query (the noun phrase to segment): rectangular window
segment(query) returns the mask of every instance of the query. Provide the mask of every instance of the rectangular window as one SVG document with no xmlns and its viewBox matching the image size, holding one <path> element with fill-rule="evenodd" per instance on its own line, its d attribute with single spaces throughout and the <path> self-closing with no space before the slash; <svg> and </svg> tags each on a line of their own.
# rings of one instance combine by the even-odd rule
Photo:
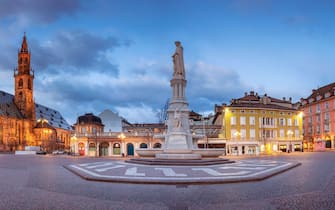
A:
<svg viewBox="0 0 335 210">
<path fill-rule="evenodd" d="M 294 119 L 294 125 L 297 126 L 298 126 L 298 120 L 296 119 Z"/>
<path fill-rule="evenodd" d="M 237 117 L 233 116 L 231 118 L 231 125 L 236 125 L 236 118 Z"/>
<path fill-rule="evenodd" d="M 250 122 L 249 121 L 250 125 L 255 125 L 255 116 L 254 118 L 253 116 L 249 118 L 249 120 Z"/>
<path fill-rule="evenodd" d="M 251 139 L 255 139 L 255 129 L 250 129 L 249 133 L 250 131 L 250 137 Z"/>
<path fill-rule="evenodd" d="M 240 125 L 246 125 L 246 118 L 243 116 L 241 116 L 240 119 Z"/>
<path fill-rule="evenodd" d="M 320 131 L 320 127 L 321 126 L 317 125 L 317 132 L 319 135 Z"/>
<path fill-rule="evenodd" d="M 231 129 L 231 139 L 236 139 L 237 130 L 235 129 Z"/>
<path fill-rule="evenodd" d="M 280 136 L 281 138 L 285 137 L 285 134 L 284 129 L 280 129 Z"/>
<path fill-rule="evenodd" d="M 240 132 L 241 138 L 244 139 L 246 138 L 246 130 L 245 129 L 241 129 Z"/>
<path fill-rule="evenodd" d="M 81 133 L 85 134 L 86 133 L 86 129 L 87 128 L 83 127 L 82 126 Z"/>
<path fill-rule="evenodd" d="M 309 112 L 311 115 L 312 111 L 312 107 L 309 107 Z M 334 106 L 335 108 L 335 104 L 334 102 Z"/>
<path fill-rule="evenodd" d="M 287 124 L 288 126 L 292 126 L 292 119 L 288 118 L 290 119 L 287 119 Z"/>
<path fill-rule="evenodd" d="M 295 132 L 295 138 L 300 138 L 300 134 L 298 129 L 296 129 Z"/>
<path fill-rule="evenodd" d="M 320 104 L 317 104 L 317 107 L 316 112 L 319 113 L 320 111 Z"/>
<path fill-rule="evenodd" d="M 285 118 L 280 118 L 279 121 L 279 125 L 281 126 L 285 126 Z"/>
<path fill-rule="evenodd" d="M 328 102 L 325 102 L 325 108 L 327 112 L 329 110 L 329 106 Z"/>
</svg>

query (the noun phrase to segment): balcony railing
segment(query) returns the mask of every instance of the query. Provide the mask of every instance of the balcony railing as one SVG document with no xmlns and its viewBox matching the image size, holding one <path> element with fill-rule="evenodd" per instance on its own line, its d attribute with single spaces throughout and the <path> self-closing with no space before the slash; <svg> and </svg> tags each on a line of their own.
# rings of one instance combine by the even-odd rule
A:
<svg viewBox="0 0 335 210">
<path fill-rule="evenodd" d="M 81 137 L 96 138 L 100 137 L 101 138 L 119 138 L 119 136 L 123 134 L 126 138 L 129 137 L 144 137 L 153 136 L 154 133 L 146 132 L 104 132 L 100 133 L 76 133 L 72 135 L 79 138 Z"/>
</svg>

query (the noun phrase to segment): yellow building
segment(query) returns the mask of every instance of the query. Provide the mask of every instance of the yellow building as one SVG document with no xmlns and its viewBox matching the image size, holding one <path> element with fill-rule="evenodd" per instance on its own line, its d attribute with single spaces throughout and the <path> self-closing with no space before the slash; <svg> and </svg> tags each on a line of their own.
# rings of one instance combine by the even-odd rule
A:
<svg viewBox="0 0 335 210">
<path fill-rule="evenodd" d="M 266 153 L 270 154 L 274 152 L 289 152 L 302 151 L 302 113 L 298 111 L 290 99 L 278 99 L 264 95 L 262 97 L 252 91 L 251 90 L 250 94 L 246 93 L 244 97 L 237 99 L 233 99 L 229 105 L 223 104 L 221 109 L 222 111 L 222 130 L 220 136 L 220 138 L 226 139 L 227 154 L 235 155 L 254 154 Z"/>
</svg>

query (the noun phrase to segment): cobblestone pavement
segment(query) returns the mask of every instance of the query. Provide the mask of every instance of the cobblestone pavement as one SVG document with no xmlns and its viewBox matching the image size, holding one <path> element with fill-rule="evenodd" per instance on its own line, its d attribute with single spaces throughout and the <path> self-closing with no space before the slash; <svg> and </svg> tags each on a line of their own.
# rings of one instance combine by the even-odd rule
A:
<svg viewBox="0 0 335 210">
<path fill-rule="evenodd" d="M 136 164 L 130 164 L 123 161 L 112 161 L 114 160 L 94 162 L 65 166 L 71 171 L 86 179 L 96 181 L 107 181 L 120 182 L 143 183 L 178 184 L 223 183 L 249 181 L 255 181 L 264 179 L 297 166 L 301 164 L 294 162 L 288 162 L 269 160 L 252 159 L 248 160 L 239 160 L 234 163 L 203 166 L 152 166 Z"/>
<path fill-rule="evenodd" d="M 335 152 L 305 153 L 288 154 L 273 156 L 263 156 L 251 159 L 270 161 L 287 162 L 301 162 L 302 165 L 264 180 L 255 182 L 247 182 L 220 184 L 206 184 L 196 185 L 180 184 L 172 185 L 150 184 L 137 184 L 89 181 L 80 178 L 63 167 L 63 165 L 73 165 L 84 164 L 102 161 L 110 161 L 110 159 L 52 156 L 28 156 L 0 155 L 0 210 L 15 209 L 121 209 L 203 209 L 209 210 L 214 209 L 335 209 Z M 238 161 L 248 161 L 252 158 L 230 157 Z"/>
</svg>

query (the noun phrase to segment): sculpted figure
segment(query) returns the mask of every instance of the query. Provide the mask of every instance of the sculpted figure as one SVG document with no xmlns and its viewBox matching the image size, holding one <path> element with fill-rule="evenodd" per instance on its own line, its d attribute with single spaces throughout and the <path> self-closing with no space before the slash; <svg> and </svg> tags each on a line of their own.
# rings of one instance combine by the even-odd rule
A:
<svg viewBox="0 0 335 210">
<path fill-rule="evenodd" d="M 185 73 L 183 57 L 183 47 L 182 47 L 180 42 L 178 41 L 175 42 L 176 48 L 176 50 L 173 56 L 174 70 L 174 77 L 181 76 L 184 78 L 185 78 Z"/>
</svg>

